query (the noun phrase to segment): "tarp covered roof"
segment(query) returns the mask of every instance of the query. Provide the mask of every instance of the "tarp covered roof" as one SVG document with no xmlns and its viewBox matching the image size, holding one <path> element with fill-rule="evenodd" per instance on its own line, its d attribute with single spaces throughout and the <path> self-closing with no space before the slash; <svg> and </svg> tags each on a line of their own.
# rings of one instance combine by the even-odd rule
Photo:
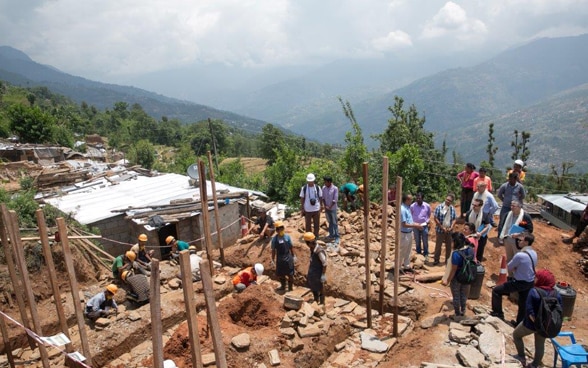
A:
<svg viewBox="0 0 588 368">
<path fill-rule="evenodd" d="M 171 200 L 191 198 L 198 201 L 200 196 L 198 187 L 190 186 L 189 177 L 177 174 L 163 174 L 151 177 L 141 176 L 136 176 L 129 180 L 123 181 L 115 185 L 94 185 L 80 191 L 55 198 L 49 198 L 45 200 L 61 211 L 72 215 L 74 219 L 83 224 L 90 224 L 121 214 L 111 211 L 115 209 L 124 209 L 128 207 L 153 206 L 168 204 Z M 258 195 L 265 196 L 263 193 L 230 186 L 216 182 L 215 184 L 217 193 L 247 192 Z M 211 200 L 212 196 L 211 183 L 207 180 L 207 192 Z"/>
<path fill-rule="evenodd" d="M 584 210 L 588 201 L 588 194 L 542 194 L 537 196 L 547 202 L 551 203 L 555 206 L 562 209 L 567 212 L 570 212 L 574 210 Z"/>
</svg>

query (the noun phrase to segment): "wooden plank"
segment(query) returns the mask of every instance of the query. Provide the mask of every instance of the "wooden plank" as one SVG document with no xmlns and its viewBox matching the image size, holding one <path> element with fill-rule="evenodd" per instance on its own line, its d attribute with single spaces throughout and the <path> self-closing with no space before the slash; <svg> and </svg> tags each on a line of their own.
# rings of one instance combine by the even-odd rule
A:
<svg viewBox="0 0 588 368">
<path fill-rule="evenodd" d="M 153 357 L 153 368 L 159 368 L 163 367 L 163 349 L 161 313 L 160 282 L 159 260 L 153 258 L 151 264 L 150 289 L 150 307 L 151 317 L 152 335 Z"/>
<path fill-rule="evenodd" d="M 13 351 L 12 345 L 10 341 L 10 338 L 6 324 L 3 316 L 0 315 L 0 331 L 2 335 L 4 344 L 4 349 L 7 356 L 7 359 L 11 368 L 15 368 L 15 363 L 14 358 L 12 354 L 12 349 Z M 3 311 L 3 307 L 2 309 L 1 310 Z"/>
<path fill-rule="evenodd" d="M 23 247 L 20 241 L 20 231 L 18 225 L 18 216 L 14 210 L 9 211 L 10 217 L 11 233 L 10 231 L 11 239 L 15 239 L 9 245 L 15 253 L 18 266 L 22 276 L 24 291 L 27 297 L 35 333 L 40 336 L 43 336 L 40 318 L 38 313 L 33 291 L 32 286 L 30 282 L 28 270 L 26 264 Z M 37 343 L 43 367 L 50 367 L 48 354 L 46 348 L 42 343 Z"/>
<path fill-rule="evenodd" d="M 215 219 L 217 235 L 218 246 L 220 254 L 221 265 L 224 267 L 225 265 L 225 261 L 223 245 L 222 234 L 222 229 L 220 220 L 218 203 L 216 191 L 214 172 L 212 164 L 211 152 L 209 150 L 208 153 L 209 169 L 210 175 L 211 187 L 213 196 L 213 200 Z"/>
<path fill-rule="evenodd" d="M 22 280 L 17 273 L 16 267 L 14 261 L 14 257 L 11 246 L 9 246 L 8 233 L 9 229 L 10 217 L 6 206 L 3 202 L 0 206 L 1 213 L 0 216 L 0 234 L 2 242 L 5 246 L 4 247 L 5 257 L 7 264 L 11 281 L 22 321 L 22 323 L 26 328 L 31 329 L 31 325 L 28 316 L 23 293 L 17 291 L 23 290 Z M 27 334 L 29 346 L 32 350 L 36 345 L 35 340 Z"/>
<path fill-rule="evenodd" d="M 227 364 L 224 344 L 223 344 L 221 331 L 216 309 L 216 304 L 213 286 L 212 277 L 208 270 L 210 267 L 207 260 L 202 260 L 200 268 L 206 305 L 207 306 L 208 320 L 210 325 L 216 360 L 216 368 L 227 368 Z"/>
<path fill-rule="evenodd" d="M 64 255 L 64 259 L 68 275 L 73 302 L 81 341 L 83 354 L 86 359 L 86 364 L 92 366 L 92 359 L 91 352 L 88 341 L 87 332 L 85 326 L 85 322 L 83 314 L 82 306 L 79 294 L 79 288 L 75 274 L 75 270 L 68 237 L 67 228 L 64 218 L 57 218 L 58 232 L 59 230 Z"/>
<path fill-rule="evenodd" d="M 388 174 L 389 170 L 388 157 L 383 155 L 382 174 L 383 179 L 382 184 L 382 212 L 381 233 L 380 274 L 379 303 L 379 310 L 380 316 L 384 316 L 384 295 L 386 276 L 386 268 L 387 236 L 388 214 L 388 183 L 389 179 Z"/>
<path fill-rule="evenodd" d="M 191 269 L 190 254 L 188 250 L 180 251 L 180 263 L 182 286 L 187 315 L 188 329 L 191 352 L 193 365 L 194 365 L 198 368 L 203 368 L 200 342 L 196 308 L 194 300 L 194 292 Z"/>
<path fill-rule="evenodd" d="M 201 211 L 202 217 L 203 234 L 204 234 L 207 257 L 208 261 L 208 265 L 210 268 L 210 276 L 214 275 L 214 272 L 212 256 L 212 244 L 211 240 L 210 231 L 209 214 L 207 208 Z M 200 192 L 200 196 L 201 200 L 207 199 L 207 187 L 206 182 L 205 169 L 203 161 L 199 159 L 198 161 L 199 171 L 200 181 L 199 179 Z"/>
<path fill-rule="evenodd" d="M 51 248 L 49 244 L 48 234 L 44 214 L 42 209 L 37 209 L 36 214 L 37 223 L 41 240 L 43 253 L 47 267 L 57 313 L 62 333 L 64 333 L 69 338 L 70 336 L 67 321 L 61 300 L 61 295 L 57 279 L 57 275 L 53 259 Z M 66 350 L 69 354 L 74 351 L 72 343 L 66 344 Z"/>
<path fill-rule="evenodd" d="M 363 223 L 364 231 L 364 245 L 366 265 L 365 269 L 366 295 L 367 328 L 372 328 L 371 297 L 371 259 L 369 241 L 369 219 L 370 215 L 369 210 L 370 210 L 369 191 L 368 162 L 363 162 L 363 184 L 364 188 L 363 193 L 363 207 L 364 225 Z"/>
<path fill-rule="evenodd" d="M 401 232 L 400 228 L 401 222 L 401 213 L 400 213 L 402 202 L 401 203 L 402 193 L 402 185 L 403 181 L 402 177 L 397 176 L 396 183 L 396 189 L 395 234 L 395 255 L 394 278 L 393 320 L 393 337 L 399 337 L 398 325 L 399 309 L 398 298 L 399 292 L 398 287 L 400 280 L 400 236 Z"/>
<path fill-rule="evenodd" d="M 95 236 L 70 236 L 69 239 L 102 239 L 102 236 L 98 235 L 93 235 Z M 41 237 L 24 237 L 20 239 L 23 241 L 32 241 L 41 240 Z"/>
</svg>

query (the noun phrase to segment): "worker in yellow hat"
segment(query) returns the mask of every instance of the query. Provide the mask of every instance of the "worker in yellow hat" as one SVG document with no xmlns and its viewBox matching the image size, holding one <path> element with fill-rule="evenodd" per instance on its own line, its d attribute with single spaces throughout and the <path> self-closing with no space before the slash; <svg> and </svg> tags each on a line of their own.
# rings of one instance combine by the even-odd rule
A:
<svg viewBox="0 0 588 368">
<path fill-rule="evenodd" d="M 172 263 L 179 264 L 179 253 L 184 250 L 188 250 L 190 246 L 187 242 L 179 240 L 177 240 L 174 236 L 170 235 L 166 237 L 166 244 L 171 247 L 170 258 L 170 262 Z"/>
<path fill-rule="evenodd" d="M 130 293 L 127 294 L 127 298 L 139 304 L 143 304 L 149 301 L 150 297 L 150 285 L 149 280 L 146 275 L 140 274 L 136 274 L 131 270 L 126 270 L 122 272 L 121 278 L 124 282 L 130 286 Z"/>
<path fill-rule="evenodd" d="M 86 303 L 86 307 L 84 313 L 87 318 L 93 321 L 97 320 L 98 318 L 105 317 L 114 312 L 117 312 L 118 308 L 113 296 L 119 291 L 117 286 L 113 284 L 110 284 L 106 286 L 105 290 L 99 293 L 94 296 Z"/>
<path fill-rule="evenodd" d="M 285 291 L 286 287 L 286 278 L 288 278 L 288 291 L 293 291 L 293 285 L 294 265 L 296 261 L 296 257 L 294 254 L 292 241 L 289 235 L 285 233 L 285 227 L 282 221 L 275 221 L 276 234 L 271 240 L 271 259 L 272 259 L 271 263 L 275 268 L 276 276 L 280 279 L 281 286 L 276 290 L 281 291 Z"/>
<path fill-rule="evenodd" d="M 151 265 L 153 250 L 149 251 L 146 250 L 146 246 L 148 239 L 147 234 L 140 234 L 138 237 L 138 242 L 130 248 L 137 256 L 135 262 L 133 266 L 137 271 L 144 274 L 148 277 L 150 275 Z"/>
<path fill-rule="evenodd" d="M 313 293 L 314 301 L 318 304 L 325 304 L 324 288 L 324 284 L 326 281 L 327 257 L 325 249 L 317 243 L 315 234 L 311 232 L 307 232 L 302 236 L 310 251 L 310 262 L 307 277 L 307 284 Z"/>
<path fill-rule="evenodd" d="M 114 260 L 112 266 L 112 271 L 114 279 L 119 279 L 123 271 L 127 270 L 131 270 L 133 267 L 133 263 L 136 258 L 136 254 L 129 250 L 124 254 L 117 256 Z"/>
</svg>

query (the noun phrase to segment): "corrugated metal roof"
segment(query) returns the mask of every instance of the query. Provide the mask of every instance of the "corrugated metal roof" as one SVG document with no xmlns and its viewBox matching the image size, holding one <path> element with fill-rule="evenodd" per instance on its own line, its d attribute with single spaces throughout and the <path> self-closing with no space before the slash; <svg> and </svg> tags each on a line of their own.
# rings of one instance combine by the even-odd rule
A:
<svg viewBox="0 0 588 368">
<path fill-rule="evenodd" d="M 574 210 L 578 210 L 583 211 L 588 203 L 588 195 L 580 194 L 542 194 L 537 196 L 543 200 L 551 203 L 567 212 L 570 212 Z"/>
<path fill-rule="evenodd" d="M 79 222 L 83 224 L 91 224 L 101 220 L 116 216 L 121 213 L 110 212 L 115 209 L 123 209 L 127 207 L 150 206 L 169 204 L 170 200 L 186 198 L 199 199 L 199 189 L 189 185 L 189 177 L 177 174 L 164 174 L 155 177 L 138 176 L 133 179 L 121 182 L 117 185 L 90 187 L 85 190 L 55 198 L 46 199 L 46 201 L 63 212 L 70 214 Z M 262 193 L 230 186 L 216 182 L 216 192 L 249 192 L 257 195 L 266 196 Z M 207 180 L 207 192 L 211 199 L 211 184 Z"/>
</svg>

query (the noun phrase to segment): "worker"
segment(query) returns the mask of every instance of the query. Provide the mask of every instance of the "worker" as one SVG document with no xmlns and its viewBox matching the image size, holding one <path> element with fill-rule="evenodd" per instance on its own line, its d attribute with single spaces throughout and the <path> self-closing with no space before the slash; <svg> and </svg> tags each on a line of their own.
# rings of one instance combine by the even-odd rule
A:
<svg viewBox="0 0 588 368">
<path fill-rule="evenodd" d="M 274 234 L 275 230 L 274 222 L 272 217 L 267 215 L 265 209 L 259 207 L 258 212 L 258 216 L 251 233 L 258 234 L 260 239 L 268 239 Z"/>
<path fill-rule="evenodd" d="M 276 290 L 281 291 L 285 291 L 286 287 L 286 276 L 288 279 L 288 291 L 293 291 L 293 285 L 294 265 L 296 261 L 296 257 L 293 252 L 293 246 L 292 241 L 289 235 L 285 234 L 285 228 L 282 221 L 276 221 L 275 225 L 277 233 L 273 238 L 271 243 L 272 255 L 271 253 L 272 266 L 275 266 L 276 276 L 280 279 L 281 286 Z"/>
<path fill-rule="evenodd" d="M 131 270 L 126 270 L 122 272 L 121 278 L 124 282 L 130 286 L 131 292 L 127 295 L 130 299 L 140 304 L 143 304 L 149 301 L 150 295 L 150 285 L 149 280 L 146 275 L 140 274 L 136 274 Z"/>
<path fill-rule="evenodd" d="M 315 235 L 311 232 L 306 232 L 303 236 L 303 238 L 310 250 L 310 262 L 307 277 L 307 283 L 313 294 L 314 301 L 318 304 L 325 304 L 325 297 L 323 293 L 324 288 L 324 284 L 326 281 L 327 257 L 325 250 L 317 243 Z"/>
<path fill-rule="evenodd" d="M 117 256 L 114 260 L 112 266 L 113 277 L 118 280 L 124 270 L 131 270 L 133 267 L 133 263 L 136 258 L 136 253 L 129 250 L 125 254 Z"/>
<path fill-rule="evenodd" d="M 340 187 L 340 193 L 343 193 L 343 207 L 346 212 L 348 203 L 352 204 L 350 205 L 353 212 L 356 208 L 356 195 L 362 194 L 364 189 L 363 184 L 358 186 L 358 185 L 352 182 L 348 182 Z"/>
<path fill-rule="evenodd" d="M 242 292 L 248 287 L 253 284 L 256 285 L 257 283 L 257 277 L 262 275 L 264 271 L 264 267 L 261 263 L 257 263 L 252 267 L 248 267 L 238 272 L 232 280 L 234 287 L 237 292 Z"/>
<path fill-rule="evenodd" d="M 118 308 L 113 296 L 119 291 L 117 286 L 113 284 L 107 285 L 105 290 L 99 293 L 94 296 L 86 303 L 86 307 L 84 312 L 84 316 L 93 321 L 97 320 L 97 319 L 102 317 L 106 317 L 113 312 L 117 312 Z"/>
<path fill-rule="evenodd" d="M 146 245 L 148 238 L 146 234 L 140 234 L 138 237 L 138 242 L 130 248 L 137 256 L 135 262 L 133 266 L 136 270 L 148 276 L 150 275 L 151 265 L 151 254 L 153 254 L 153 251 L 146 252 Z"/>
<path fill-rule="evenodd" d="M 203 258 L 197 255 L 197 250 L 196 246 L 192 245 L 188 249 L 190 254 L 189 258 L 190 260 L 190 264 L 192 279 L 193 282 L 200 281 L 201 279 L 200 268 L 200 264 Z M 182 279 L 181 270 L 176 275 L 180 280 Z"/>
<path fill-rule="evenodd" d="M 176 240 L 174 236 L 170 235 L 171 236 L 167 236 L 165 241 L 168 246 L 171 246 L 170 261 L 172 263 L 180 264 L 179 263 L 179 253 L 184 250 L 188 250 L 189 249 L 189 245 L 186 241 Z"/>
<path fill-rule="evenodd" d="M 526 173 L 523 171 L 524 163 L 522 160 L 518 159 L 514 161 L 513 165 L 513 169 L 507 171 L 507 178 L 508 180 L 510 174 L 513 173 L 517 173 L 518 175 L 517 181 L 520 183 L 524 183 Z"/>
</svg>

